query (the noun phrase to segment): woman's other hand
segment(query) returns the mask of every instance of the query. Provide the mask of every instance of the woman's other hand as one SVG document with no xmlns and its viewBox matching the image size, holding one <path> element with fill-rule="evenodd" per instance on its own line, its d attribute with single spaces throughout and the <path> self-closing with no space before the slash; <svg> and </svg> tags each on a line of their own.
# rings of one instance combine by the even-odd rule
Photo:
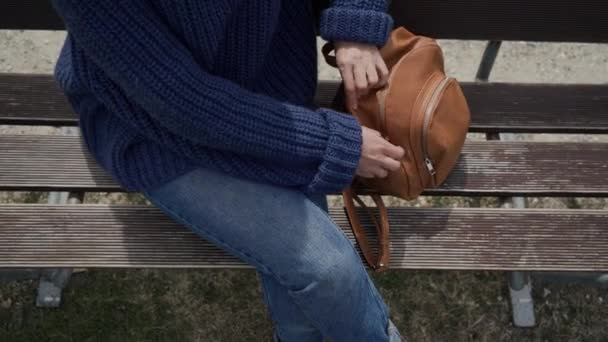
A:
<svg viewBox="0 0 608 342">
<path fill-rule="evenodd" d="M 360 96 L 366 94 L 370 89 L 384 86 L 388 79 L 388 69 L 379 52 L 378 48 L 374 45 L 351 42 L 335 42 L 336 60 L 339 69 L 345 86 L 346 103 L 349 110 L 357 108 L 357 101 Z"/>
<path fill-rule="evenodd" d="M 378 131 L 362 126 L 362 147 L 361 156 L 358 167 L 355 174 L 365 178 L 372 178 L 374 177 L 383 178 L 387 176 L 389 171 L 397 171 L 400 167 L 400 161 L 404 156 L 405 152 L 403 148 L 392 144 L 384 139 Z"/>
</svg>

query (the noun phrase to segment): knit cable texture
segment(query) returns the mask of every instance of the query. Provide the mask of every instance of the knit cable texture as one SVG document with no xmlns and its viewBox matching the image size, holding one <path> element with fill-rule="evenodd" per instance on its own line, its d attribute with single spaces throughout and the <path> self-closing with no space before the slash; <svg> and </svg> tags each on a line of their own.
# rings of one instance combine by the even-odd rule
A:
<svg viewBox="0 0 608 342">
<path fill-rule="evenodd" d="M 239 0 L 206 2 L 191 0 L 176 2 L 168 0 L 53 0 L 53 5 L 66 24 L 68 35 L 55 69 L 55 77 L 79 116 L 84 142 L 93 156 L 125 188 L 132 191 L 146 191 L 197 167 L 210 167 L 237 176 L 311 192 L 329 193 L 339 191 L 351 182 L 361 154 L 361 127 L 353 116 L 328 109 L 312 110 L 316 82 L 317 60 L 312 13 L 307 2 L 299 0 Z M 364 1 L 336 1 L 333 7 L 325 11 L 322 26 L 327 34 L 347 40 L 380 43 L 387 37 L 390 17 L 369 7 Z M 343 26 L 345 19 L 356 19 L 361 27 Z"/>
</svg>

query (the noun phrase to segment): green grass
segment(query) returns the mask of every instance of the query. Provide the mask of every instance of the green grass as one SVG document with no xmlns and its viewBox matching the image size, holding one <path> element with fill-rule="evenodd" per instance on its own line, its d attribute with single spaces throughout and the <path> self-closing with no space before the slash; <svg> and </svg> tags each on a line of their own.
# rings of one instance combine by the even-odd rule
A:
<svg viewBox="0 0 608 342">
<path fill-rule="evenodd" d="M 42 309 L 34 307 L 36 283 L 32 281 L 0 284 L 0 341 L 271 341 L 271 325 L 263 303 L 256 273 L 250 270 L 97 270 L 76 274 L 65 291 L 63 305 L 57 309 Z M 534 329 L 521 329 L 512 327 L 509 300 L 504 273 L 495 272 L 402 271 L 391 270 L 385 273 L 372 275 L 390 308 L 393 321 L 410 341 L 608 341 L 608 291 L 584 286 L 535 283 L 534 297 L 536 304 L 538 327 Z"/>
<path fill-rule="evenodd" d="M 34 306 L 36 283 L 31 281 L 1 285 L 0 292 L 0 335 L 0 341 L 229 341 L 235 341 L 234 336 L 242 336 L 243 341 L 266 341 L 270 327 L 265 317 L 265 313 L 256 284 L 256 274 L 251 271 L 206 271 L 114 270 L 110 271 L 96 270 L 75 275 L 65 292 L 63 305 L 58 309 L 41 309 Z"/>
</svg>

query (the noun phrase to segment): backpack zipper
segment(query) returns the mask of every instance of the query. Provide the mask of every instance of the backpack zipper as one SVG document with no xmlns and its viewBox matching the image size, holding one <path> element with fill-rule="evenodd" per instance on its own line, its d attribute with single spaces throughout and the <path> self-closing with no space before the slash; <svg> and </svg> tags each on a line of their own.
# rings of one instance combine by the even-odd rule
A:
<svg viewBox="0 0 608 342">
<path fill-rule="evenodd" d="M 424 118 L 422 137 L 422 144 L 424 161 L 425 165 L 429 172 L 431 176 L 435 176 L 436 170 L 434 165 L 428 153 L 427 139 L 429 126 L 430 126 L 432 115 L 436 108 L 438 104 L 439 96 L 448 83 L 450 79 L 447 75 L 440 83 L 434 91 L 430 100 L 427 106 Z"/>
</svg>

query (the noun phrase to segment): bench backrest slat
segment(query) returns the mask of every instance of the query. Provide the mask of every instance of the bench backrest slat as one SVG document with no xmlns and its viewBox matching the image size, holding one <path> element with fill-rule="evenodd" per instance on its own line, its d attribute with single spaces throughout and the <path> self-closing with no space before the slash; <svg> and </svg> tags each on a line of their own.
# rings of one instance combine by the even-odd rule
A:
<svg viewBox="0 0 608 342">
<path fill-rule="evenodd" d="M 0 29 L 46 30 L 64 30 L 64 24 L 55 12 L 49 0 L 2 0 L 0 3 Z"/>
<path fill-rule="evenodd" d="M 509 40 L 581 42 L 608 42 L 608 0 L 502 0 L 498 1 L 484 0 L 426 0 L 422 1 L 400 0 L 393 0 L 390 11 L 397 25 L 403 25 L 417 33 L 439 38 L 490 40 Z M 49 1 L 31 0 L 1 0 L 0 5 L 0 29 L 34 29 L 63 30 L 63 24 L 54 11 Z"/>
<path fill-rule="evenodd" d="M 470 131 L 475 132 L 510 132 L 608 134 L 608 85 L 590 85 L 504 84 L 500 83 L 488 84 L 469 83 L 463 82 L 463 88 L 472 111 L 472 121 Z M 57 125 L 74 126 L 78 124 L 77 118 L 63 95 L 50 75 L 0 74 L 0 124 L 27 125 Z M 329 107 L 339 84 L 334 81 L 323 81 L 319 84 L 316 100 L 318 106 Z"/>
<path fill-rule="evenodd" d="M 484 40 L 511 40 L 573 42 L 608 42 L 608 1 L 604 0 L 430 0 L 419 1 L 403 0 L 394 0 L 391 7 L 391 12 L 397 24 L 409 27 L 416 33 L 441 38 Z"/>
</svg>

